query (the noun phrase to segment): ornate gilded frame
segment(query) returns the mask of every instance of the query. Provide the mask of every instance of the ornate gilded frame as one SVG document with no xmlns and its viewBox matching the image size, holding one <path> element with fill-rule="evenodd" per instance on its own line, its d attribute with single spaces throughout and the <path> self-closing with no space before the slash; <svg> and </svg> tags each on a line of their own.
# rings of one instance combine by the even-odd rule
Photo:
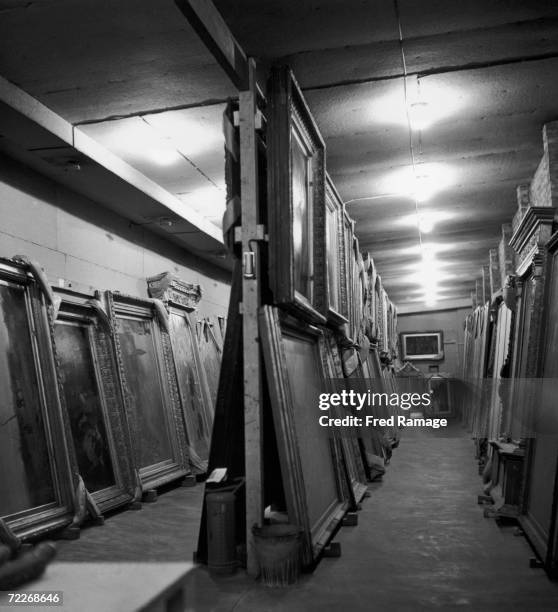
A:
<svg viewBox="0 0 558 612">
<path fill-rule="evenodd" d="M 353 249 L 354 229 L 354 222 L 350 217 L 344 206 L 342 217 L 343 242 L 344 262 L 344 271 L 341 278 L 341 285 L 345 295 L 344 302 L 346 306 L 346 311 L 345 315 L 348 320 L 347 331 L 347 335 L 352 339 L 356 341 L 354 337 L 355 322 L 354 317 L 354 253 Z"/>
<path fill-rule="evenodd" d="M 147 279 L 149 295 L 153 298 L 162 300 L 169 312 L 169 330 L 186 428 L 189 446 L 188 453 L 191 464 L 195 471 L 203 473 L 207 471 L 213 421 L 213 406 L 200 354 L 197 324 L 193 319 L 193 314 L 196 310 L 202 295 L 201 286 L 180 280 L 170 273 L 166 272 Z M 185 347 L 191 354 L 191 363 L 184 363 L 178 359 Z M 190 368 L 186 372 L 183 368 Z"/>
<path fill-rule="evenodd" d="M 61 300 L 55 325 L 75 325 L 85 328 L 95 377 L 94 383 L 98 392 L 104 422 L 115 481 L 113 485 L 97 491 L 90 491 L 91 496 L 102 512 L 108 511 L 133 501 L 138 495 L 138 481 L 132 454 L 132 446 L 120 380 L 112 329 L 108 316 L 100 299 L 100 294 L 86 294 L 53 287 L 54 294 Z M 64 388 L 64 381 L 60 375 L 60 396 L 71 423 L 71 408 L 67 401 Z M 63 371 L 61 352 L 57 350 L 57 358 L 59 373 Z M 70 427 L 70 439 L 76 443 Z M 82 479 L 86 482 L 85 474 L 81 473 Z"/>
<path fill-rule="evenodd" d="M 290 308 L 311 322 L 324 323 L 327 310 L 327 279 L 325 245 L 326 220 L 325 173 L 325 144 L 291 70 L 286 67 L 277 67 L 272 69 L 270 78 L 268 146 L 269 260 L 269 272 L 270 286 L 276 303 Z M 295 203 L 297 189 L 304 193 L 308 207 L 303 213 L 306 235 L 299 237 L 301 244 L 308 243 L 308 257 L 297 259 L 295 239 Z M 306 178 L 304 185 L 295 185 L 296 175 L 293 154 L 296 148 L 304 157 Z M 301 282 L 306 283 L 304 292 L 297 288 L 297 261 L 301 261 Z"/>
<path fill-rule="evenodd" d="M 520 436 L 525 446 L 525 457 L 522 481 L 519 521 L 528 538 L 542 558 L 547 570 L 555 575 L 558 571 L 556 559 L 556 517 L 551 515 L 551 527 L 546 541 L 537 520 L 531 510 L 531 494 L 538 442 L 532 433 L 537 431 L 533 421 L 535 410 L 541 399 L 538 395 L 543 385 L 534 384 L 534 380 L 542 376 L 544 363 L 543 336 L 545 329 L 544 317 L 549 315 L 547 308 L 549 273 L 557 246 L 557 242 L 553 235 L 558 225 L 558 209 L 551 207 L 529 207 L 516 228 L 510 240 L 510 245 L 516 253 L 516 298 L 517 323 L 514 335 L 513 370 L 514 383 L 511 388 L 512 417 L 522 425 L 519 429 L 511 421 L 507 423 L 512 435 Z M 556 482 L 549 482 L 549 486 L 556 486 Z"/>
<path fill-rule="evenodd" d="M 315 345 L 315 364 L 325 382 L 326 374 L 323 370 L 324 357 L 323 333 L 317 328 L 280 314 L 277 308 L 265 305 L 260 312 L 260 334 L 270 393 L 270 397 L 289 520 L 302 529 L 302 553 L 303 565 L 311 567 L 329 540 L 348 507 L 348 501 L 344 496 L 345 482 L 335 446 L 326 427 L 320 430 L 329 445 L 329 456 L 315 456 L 315 464 L 311 465 L 308 461 L 302 461 L 301 448 L 310 441 L 307 436 L 302 441 L 296 415 L 315 410 L 316 421 L 319 417 L 317 406 L 304 406 L 304 412 L 297 405 L 289 374 L 284 342 L 285 334 Z M 320 509 L 320 519 L 312 525 L 310 519 L 312 499 L 309 488 L 317 473 L 331 478 L 329 486 L 336 491 L 335 498 L 329 500 L 327 509 Z"/>
<path fill-rule="evenodd" d="M 339 326 L 348 323 L 347 308 L 347 293 L 345 284 L 347 260 L 344 247 L 343 220 L 344 209 L 342 201 L 329 175 L 326 173 L 326 253 L 327 295 L 327 310 L 326 314 L 329 322 L 335 326 Z M 335 261 L 333 269 L 330 265 L 331 260 Z"/>
<path fill-rule="evenodd" d="M 143 490 L 152 489 L 187 475 L 189 470 L 188 444 L 168 324 L 168 315 L 161 302 L 115 293 L 108 291 L 105 295 L 112 327 L 117 354 L 120 378 L 124 394 L 135 462 Z M 139 465 L 139 448 L 136 442 L 139 433 L 136 429 L 135 409 L 123 358 L 121 343 L 118 332 L 120 319 L 129 319 L 143 322 L 150 327 L 155 347 L 157 371 L 152 374 L 158 382 L 162 399 L 166 426 L 170 441 L 171 455 L 162 461 L 149 465 Z"/>
<path fill-rule="evenodd" d="M 75 510 L 76 467 L 75 458 L 67 443 L 69 435 L 69 422 L 60 400 L 55 348 L 53 343 L 54 323 L 54 308 L 52 302 L 52 295 L 48 286 L 31 273 L 31 267 L 23 263 L 0 258 L 0 286 L 11 288 L 22 292 L 25 304 L 26 319 L 29 330 L 29 336 L 21 341 L 29 342 L 33 357 L 33 363 L 29 365 L 37 384 L 37 393 L 40 404 L 36 408 L 42 421 L 51 474 L 54 499 L 50 502 L 27 508 L 1 517 L 6 526 L 16 538 L 23 540 L 37 537 L 45 533 L 62 528 L 71 523 Z M 10 466 L 3 466 L 3 470 L 13 468 Z M 10 420 L 17 417 L 16 412 Z"/>
</svg>

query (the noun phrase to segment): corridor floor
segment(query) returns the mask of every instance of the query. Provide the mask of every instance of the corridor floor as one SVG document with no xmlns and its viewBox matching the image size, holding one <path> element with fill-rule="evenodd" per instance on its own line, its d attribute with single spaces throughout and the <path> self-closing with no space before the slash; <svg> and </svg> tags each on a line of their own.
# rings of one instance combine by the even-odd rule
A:
<svg viewBox="0 0 558 612">
<path fill-rule="evenodd" d="M 296 586 L 286 589 L 269 589 L 254 583 L 243 574 L 225 578 L 214 578 L 202 567 L 189 573 L 186 592 L 188 612 L 344 611 L 396 611 L 470 609 L 483 612 L 502 610 L 533 611 L 558 610 L 558 585 L 549 581 L 542 570 L 528 568 L 528 560 L 533 554 L 525 538 L 515 536 L 513 527 L 498 527 L 493 520 L 483 518 L 482 508 L 475 503 L 481 483 L 473 456 L 473 443 L 459 426 L 453 426 L 445 430 L 406 430 L 382 483 L 371 487 L 372 497 L 363 501 L 358 527 L 343 527 L 335 539 L 342 545 L 342 557 L 335 559 L 323 559 L 312 575 L 304 576 Z M 103 528 L 86 530 L 79 542 L 65 544 L 59 557 L 64 560 L 102 560 L 96 538 L 111 536 L 105 531 L 111 522 L 124 520 L 130 535 L 138 528 L 138 520 L 151 523 L 150 543 L 143 540 L 142 551 L 148 558 L 164 560 L 190 560 L 195 544 L 195 530 L 184 531 L 184 512 L 178 512 L 181 499 L 193 494 L 186 489 L 178 489 L 160 497 L 159 503 L 147 506 L 139 513 L 127 512 L 108 520 Z M 137 536 L 126 538 L 127 553 L 122 554 L 116 541 L 101 547 L 111 560 L 128 559 L 139 552 Z M 158 536 L 161 524 L 171 520 L 181 546 L 176 546 L 170 534 Z M 190 501 L 188 515 L 194 512 L 195 503 Z M 195 495 L 201 502 L 201 486 Z M 174 519 L 168 518 L 171 506 Z"/>
</svg>

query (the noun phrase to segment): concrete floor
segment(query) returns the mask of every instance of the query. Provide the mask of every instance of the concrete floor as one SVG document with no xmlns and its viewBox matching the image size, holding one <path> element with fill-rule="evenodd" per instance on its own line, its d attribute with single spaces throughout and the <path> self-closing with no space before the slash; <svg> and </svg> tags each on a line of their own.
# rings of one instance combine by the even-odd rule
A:
<svg viewBox="0 0 558 612">
<path fill-rule="evenodd" d="M 558 610 L 558 584 L 550 583 L 543 571 L 528 568 L 528 560 L 533 554 L 525 539 L 513 535 L 513 527 L 500 528 L 491 519 L 484 519 L 475 499 L 480 487 L 470 439 L 457 426 L 441 431 L 406 430 L 382 484 L 371 486 L 372 497 L 364 501 L 358 527 L 343 527 L 335 539 L 342 544 L 342 558 L 323 559 L 313 574 L 303 577 L 295 587 L 279 590 L 265 588 L 248 579 L 243 573 L 227 578 L 214 578 L 202 567 L 188 574 L 187 591 L 187 612 L 341 611 L 396 611 L 468 609 L 482 611 L 510 610 L 529 611 Z M 202 487 L 176 489 L 161 496 L 156 504 L 147 505 L 139 512 L 125 512 L 108 519 L 104 527 L 85 529 L 79 542 L 62 542 L 59 557 L 61 561 L 157 560 L 166 561 L 190 560 L 195 547 Z"/>
</svg>

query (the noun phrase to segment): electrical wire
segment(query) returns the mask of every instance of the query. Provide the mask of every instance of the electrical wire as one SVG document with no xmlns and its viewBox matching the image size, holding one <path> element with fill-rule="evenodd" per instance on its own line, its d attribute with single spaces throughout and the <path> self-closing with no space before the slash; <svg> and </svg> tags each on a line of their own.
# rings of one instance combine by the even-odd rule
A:
<svg viewBox="0 0 558 612">
<path fill-rule="evenodd" d="M 389 193 L 385 194 L 381 194 L 377 195 L 360 197 L 351 199 L 343 202 L 344 205 L 359 201 L 369 200 L 382 199 L 392 197 L 401 197 L 401 193 Z"/>
<path fill-rule="evenodd" d="M 404 43 L 402 26 L 398 0 L 393 0 L 395 14 L 397 21 L 399 46 L 403 71 L 403 76 L 404 98 L 409 139 L 409 152 L 413 171 L 413 175 L 416 182 L 417 174 L 417 166 L 413 141 L 413 133 L 410 115 L 407 82 L 408 75 L 404 47 Z M 417 227 L 420 249 L 422 253 L 422 246 L 423 248 L 422 233 L 420 227 L 420 215 L 418 199 L 415 194 L 414 198 L 415 210 L 417 221 Z"/>
</svg>

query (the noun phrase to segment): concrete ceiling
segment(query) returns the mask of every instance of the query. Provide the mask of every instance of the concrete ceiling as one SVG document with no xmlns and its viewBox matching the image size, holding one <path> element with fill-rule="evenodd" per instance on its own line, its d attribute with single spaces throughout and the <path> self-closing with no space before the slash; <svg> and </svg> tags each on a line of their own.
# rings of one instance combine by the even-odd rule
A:
<svg viewBox="0 0 558 612">
<path fill-rule="evenodd" d="M 437 245 L 438 259 L 446 278 L 440 281 L 440 297 L 451 299 L 468 298 L 490 249 L 498 243 L 501 223 L 509 222 L 516 209 L 515 186 L 531 179 L 542 154 L 542 124 L 558 118 L 558 5 L 555 1 L 475 0 L 460 3 L 441 0 L 398 0 L 399 24 L 394 0 L 236 0 L 214 2 L 247 53 L 259 59 L 263 68 L 276 61 L 291 64 L 326 141 L 328 170 L 355 220 L 361 248 L 372 253 L 391 298 L 399 305 L 422 301 L 416 278 L 419 243 L 414 199 L 404 189 L 411 163 L 399 33 L 400 22 L 407 73 L 407 104 L 415 100 L 418 76 L 420 100 L 427 103 L 433 124 L 411 135 L 419 176 L 430 175 L 437 192 L 419 206 L 420 214 L 435 213 L 440 220 L 422 241 Z M 197 121 L 211 131 L 217 129 L 222 103 L 236 92 L 172 2 L 76 0 L 41 1 L 0 0 L 0 73 L 114 151 L 191 205 L 188 195 L 213 183 L 213 188 L 222 187 L 222 142 L 215 140 L 211 147 L 193 153 L 175 167 L 162 168 L 123 149 L 114 139 L 114 129 L 160 116 L 159 121 Z"/>
</svg>

